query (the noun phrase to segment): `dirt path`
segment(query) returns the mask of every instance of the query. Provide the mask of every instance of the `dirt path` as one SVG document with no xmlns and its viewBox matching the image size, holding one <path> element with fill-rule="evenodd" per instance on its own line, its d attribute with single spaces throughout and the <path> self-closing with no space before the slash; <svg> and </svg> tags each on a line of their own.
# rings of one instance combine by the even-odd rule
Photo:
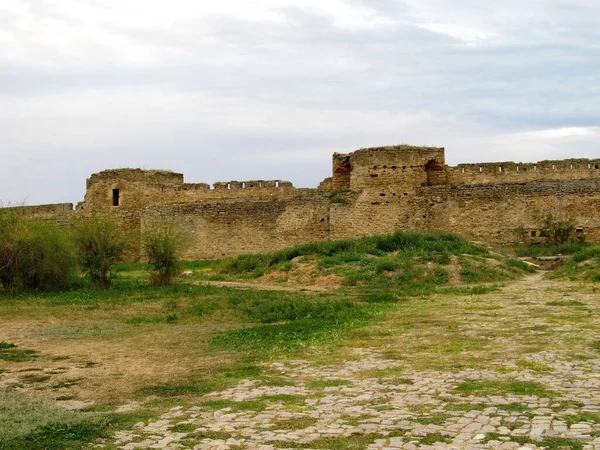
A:
<svg viewBox="0 0 600 450">
<path fill-rule="evenodd" d="M 384 449 L 448 448 L 453 449 L 526 449 L 547 448 L 600 449 L 600 298 L 590 288 L 544 279 L 541 273 L 507 285 L 499 292 L 478 296 L 438 296 L 408 301 L 379 323 L 359 331 L 340 350 L 316 351 L 299 360 L 284 360 L 268 363 L 261 379 L 247 380 L 228 390 L 208 395 L 192 407 L 175 407 L 158 419 L 119 433 L 107 444 L 123 449 L 146 448 L 188 449 L 279 449 L 283 448 Z"/>
</svg>

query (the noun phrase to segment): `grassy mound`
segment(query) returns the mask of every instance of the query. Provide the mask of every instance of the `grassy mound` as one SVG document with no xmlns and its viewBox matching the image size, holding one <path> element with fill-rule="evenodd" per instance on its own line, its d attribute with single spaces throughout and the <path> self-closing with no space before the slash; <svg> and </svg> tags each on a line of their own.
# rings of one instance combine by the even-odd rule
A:
<svg viewBox="0 0 600 450">
<path fill-rule="evenodd" d="M 565 278 L 573 280 L 577 280 L 595 282 L 600 282 L 600 246 L 596 245 L 582 247 L 579 251 L 575 252 L 570 260 L 550 274 L 549 276 L 556 279 Z"/>
<path fill-rule="evenodd" d="M 315 284 L 326 284 L 373 287 L 401 287 L 406 291 L 428 292 L 440 285 L 464 283 L 495 282 L 513 278 L 531 270 L 528 266 L 520 261 L 491 254 L 488 250 L 452 233 L 440 232 L 398 232 L 387 235 L 378 235 L 355 239 L 319 242 L 297 246 L 270 254 L 246 255 L 222 261 L 215 270 L 221 275 L 232 278 L 248 278 L 308 285 Z"/>
</svg>

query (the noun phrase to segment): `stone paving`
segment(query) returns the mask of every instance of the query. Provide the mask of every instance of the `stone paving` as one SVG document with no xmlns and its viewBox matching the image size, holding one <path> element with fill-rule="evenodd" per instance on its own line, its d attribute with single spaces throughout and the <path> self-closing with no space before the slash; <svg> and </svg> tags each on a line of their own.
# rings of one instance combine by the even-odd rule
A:
<svg viewBox="0 0 600 450">
<path fill-rule="evenodd" d="M 211 449 L 362 448 L 375 450 L 414 449 L 544 449 L 576 448 L 600 450 L 600 357 L 573 358 L 559 350 L 550 350 L 519 356 L 533 367 L 540 365 L 548 369 L 541 371 L 518 366 L 509 358 L 499 360 L 485 369 L 450 371 L 416 370 L 400 359 L 387 359 L 383 351 L 371 348 L 354 348 L 346 361 L 323 366 L 308 360 L 277 361 L 265 366 L 266 379 L 244 380 L 232 388 L 206 396 L 194 407 L 176 407 L 149 423 L 139 423 L 133 429 L 119 432 L 108 442 L 97 447 L 109 445 L 122 449 Z M 457 389 L 467 382 L 484 383 L 534 382 L 543 387 L 550 396 L 524 395 Z M 537 299 L 545 301 L 544 292 L 539 292 Z M 513 289 L 522 291 L 525 284 Z"/>
</svg>

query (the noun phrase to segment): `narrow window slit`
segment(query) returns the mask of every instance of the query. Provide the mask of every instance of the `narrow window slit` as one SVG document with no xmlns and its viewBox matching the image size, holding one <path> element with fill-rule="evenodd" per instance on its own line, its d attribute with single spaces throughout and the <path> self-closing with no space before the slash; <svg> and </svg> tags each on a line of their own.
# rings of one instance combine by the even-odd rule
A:
<svg viewBox="0 0 600 450">
<path fill-rule="evenodd" d="M 113 206 L 120 206 L 120 190 L 118 189 L 113 189 L 112 192 L 112 196 Z"/>
</svg>

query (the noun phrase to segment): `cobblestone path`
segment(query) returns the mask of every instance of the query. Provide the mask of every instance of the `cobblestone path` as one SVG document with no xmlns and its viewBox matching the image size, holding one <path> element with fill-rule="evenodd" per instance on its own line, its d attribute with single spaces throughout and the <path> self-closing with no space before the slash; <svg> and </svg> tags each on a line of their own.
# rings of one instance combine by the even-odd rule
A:
<svg viewBox="0 0 600 450">
<path fill-rule="evenodd" d="M 196 406 L 176 407 L 155 420 L 118 433 L 104 445 L 123 449 L 150 448 L 181 449 L 284 449 L 288 448 L 343 449 L 425 449 L 430 448 L 467 449 L 600 449 L 600 349 L 592 348 L 598 345 L 598 296 L 589 290 L 571 291 L 572 285 L 542 279 L 536 275 L 507 286 L 497 293 L 479 296 L 478 305 L 490 307 L 455 313 L 461 320 L 454 332 L 471 338 L 492 341 L 489 348 L 461 351 L 449 356 L 431 351 L 418 352 L 427 336 L 411 334 L 409 329 L 404 337 L 400 328 L 393 328 L 398 335 L 372 347 L 352 346 L 347 350 L 345 360 L 284 360 L 265 364 L 265 378 L 243 381 L 230 389 L 207 395 Z M 487 355 L 483 367 L 441 370 L 425 369 L 414 363 L 420 358 L 461 358 L 467 356 Z M 527 349 L 539 334 L 543 348 Z M 392 347 L 398 351 L 400 356 L 390 357 Z"/>
</svg>

